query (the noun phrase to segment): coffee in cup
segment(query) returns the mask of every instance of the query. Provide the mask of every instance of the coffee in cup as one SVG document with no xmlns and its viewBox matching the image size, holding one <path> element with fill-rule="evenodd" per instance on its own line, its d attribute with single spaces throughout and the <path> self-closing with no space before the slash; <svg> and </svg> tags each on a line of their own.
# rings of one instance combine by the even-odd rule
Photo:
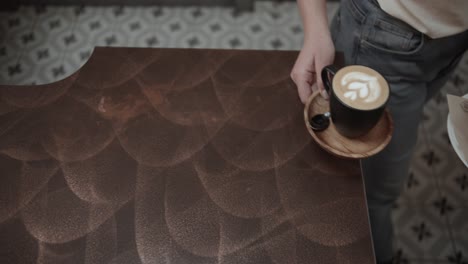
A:
<svg viewBox="0 0 468 264">
<path fill-rule="evenodd" d="M 330 96 L 330 111 L 332 121 L 338 132 L 342 135 L 351 138 L 355 138 L 363 135 L 370 131 L 378 122 L 384 112 L 390 93 L 388 84 L 381 74 L 370 68 L 358 65 L 347 66 L 338 70 L 333 66 L 327 66 L 322 71 L 322 78 L 325 88 Z"/>
</svg>

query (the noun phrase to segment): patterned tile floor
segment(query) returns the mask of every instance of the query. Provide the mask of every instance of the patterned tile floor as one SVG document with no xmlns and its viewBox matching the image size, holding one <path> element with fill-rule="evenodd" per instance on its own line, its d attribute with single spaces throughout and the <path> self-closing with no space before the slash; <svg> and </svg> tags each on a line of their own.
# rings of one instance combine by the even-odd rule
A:
<svg viewBox="0 0 468 264">
<path fill-rule="evenodd" d="M 204 8 L 195 7 L 177 8 L 155 7 L 22 7 L 16 12 L 0 12 L 0 84 L 43 84 L 64 78 L 83 65 L 90 55 L 94 46 L 170 47 L 299 50 L 302 42 L 302 29 L 296 4 L 259 2 L 253 13 L 237 13 L 228 8 Z M 417 146 L 412 163 L 410 174 L 403 193 L 395 207 L 393 219 L 395 224 L 398 250 L 395 254 L 398 263 L 468 263 L 468 172 L 451 147 L 445 126 L 448 109 L 445 94 L 462 95 L 468 93 L 468 56 L 465 56 L 451 79 L 437 96 L 427 104 Z M 338 4 L 332 2 L 329 6 L 330 17 L 338 9 Z"/>
</svg>

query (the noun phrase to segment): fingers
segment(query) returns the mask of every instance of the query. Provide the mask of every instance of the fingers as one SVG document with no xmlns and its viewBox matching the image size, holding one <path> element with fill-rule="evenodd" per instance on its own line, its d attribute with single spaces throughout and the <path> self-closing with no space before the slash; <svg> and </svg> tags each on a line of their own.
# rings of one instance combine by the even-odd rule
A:
<svg viewBox="0 0 468 264">
<path fill-rule="evenodd" d="M 314 54 L 311 50 L 307 49 L 302 49 L 296 61 L 291 73 L 291 78 L 296 84 L 299 96 L 302 102 L 305 104 L 312 93 L 312 85 L 316 82 L 315 69 Z"/>
<path fill-rule="evenodd" d="M 304 63 L 300 56 L 291 72 L 290 78 L 293 80 L 297 87 L 299 97 L 301 101 L 305 104 L 312 93 L 311 86 L 315 81 L 315 77 L 310 70 L 310 66 L 314 63 L 308 64 Z"/>
<path fill-rule="evenodd" d="M 296 82 L 295 80 L 297 87 L 299 96 L 302 102 L 303 103 L 305 104 L 310 96 L 312 92 L 310 85 L 306 80 L 297 80 Z"/>
</svg>

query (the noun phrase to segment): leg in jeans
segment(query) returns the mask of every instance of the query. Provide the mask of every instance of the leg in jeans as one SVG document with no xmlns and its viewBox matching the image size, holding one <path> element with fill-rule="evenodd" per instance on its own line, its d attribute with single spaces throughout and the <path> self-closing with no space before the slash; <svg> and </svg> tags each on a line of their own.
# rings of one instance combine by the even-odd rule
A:
<svg viewBox="0 0 468 264">
<path fill-rule="evenodd" d="M 378 261 L 389 261 L 392 257 L 393 229 L 390 215 L 392 206 L 398 196 L 407 177 L 411 156 L 416 142 L 418 127 L 424 104 L 428 98 L 438 91 L 448 78 L 449 74 L 453 69 L 462 53 L 466 50 L 468 41 L 468 31 L 452 37 L 435 40 L 430 39 L 406 24 L 389 16 L 381 10 L 373 0 L 343 0 L 341 7 L 333 21 L 331 30 L 336 50 L 344 53 L 346 65 L 358 64 L 370 67 L 381 73 L 389 83 L 391 93 L 388 106 L 394 121 L 394 134 L 391 142 L 382 152 L 375 156 L 361 161 L 366 191 L 376 257 Z"/>
<path fill-rule="evenodd" d="M 408 173 L 410 158 L 416 142 L 419 122 L 426 96 L 426 88 L 424 84 L 410 84 L 402 82 L 390 82 L 392 89 L 392 94 L 388 106 L 394 121 L 394 131 L 392 139 L 388 146 L 380 154 L 361 161 L 366 190 L 369 212 L 376 256 L 378 260 L 390 260 L 393 254 L 392 249 L 393 228 L 391 220 L 391 211 L 394 202 L 399 195 Z"/>
<path fill-rule="evenodd" d="M 388 106 L 394 120 L 394 126 L 395 128 L 391 142 L 382 152 L 375 156 L 361 161 L 366 188 L 370 219 L 372 226 L 372 230 L 376 255 L 381 260 L 388 260 L 392 258 L 393 229 L 391 218 L 391 213 L 393 204 L 398 197 L 407 178 L 411 157 L 417 138 L 417 133 L 420 122 L 424 104 L 435 94 L 436 94 L 449 78 L 456 66 L 460 58 L 459 56 L 450 66 L 440 72 L 437 78 L 427 83 L 388 82 L 392 89 L 392 95 Z"/>
</svg>

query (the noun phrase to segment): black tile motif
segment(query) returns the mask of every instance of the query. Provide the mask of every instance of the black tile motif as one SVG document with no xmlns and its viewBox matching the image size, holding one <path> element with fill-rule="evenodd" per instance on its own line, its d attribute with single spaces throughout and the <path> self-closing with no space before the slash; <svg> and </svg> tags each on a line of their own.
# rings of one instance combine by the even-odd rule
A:
<svg viewBox="0 0 468 264">
<path fill-rule="evenodd" d="M 84 14 L 86 9 L 85 6 L 79 6 L 75 8 L 74 11 L 75 16 L 79 17 L 80 16 Z"/>
<path fill-rule="evenodd" d="M 437 164 L 440 162 L 440 158 L 436 155 L 434 151 L 430 150 L 432 151 L 429 151 L 424 154 L 423 153 L 423 158 L 426 162 L 427 165 L 430 166 Z"/>
<path fill-rule="evenodd" d="M 46 48 L 38 50 L 36 54 L 37 54 L 37 59 L 40 60 L 49 58 L 49 52 L 48 48 Z"/>
<path fill-rule="evenodd" d="M 420 183 L 418 179 L 416 178 L 414 173 L 412 172 L 411 171 L 408 177 L 407 184 L 407 188 L 410 189 L 413 187 L 416 187 L 420 185 Z"/>
<path fill-rule="evenodd" d="M 237 18 L 241 16 L 242 15 L 242 11 L 235 9 L 233 10 L 232 10 L 230 14 L 232 18 Z"/>
<path fill-rule="evenodd" d="M 164 13 L 163 9 L 159 7 L 155 9 L 154 10 L 152 13 L 154 17 L 159 17 L 163 15 Z"/>
<path fill-rule="evenodd" d="M 156 36 L 152 36 L 152 37 L 147 38 L 146 42 L 149 47 L 152 47 L 157 45 L 158 43 L 159 45 L 159 41 Z"/>
<path fill-rule="evenodd" d="M 14 65 L 8 67 L 8 74 L 11 78 L 12 77 L 14 76 L 22 73 L 22 65 L 18 63 Z"/>
<path fill-rule="evenodd" d="M 467 259 L 463 256 L 461 252 L 456 252 L 453 256 L 449 256 L 448 259 L 450 263 L 459 264 L 468 264 L 468 259 Z"/>
<path fill-rule="evenodd" d="M 13 18 L 8 20 L 8 27 L 10 28 L 14 28 L 20 25 L 21 23 L 21 19 L 19 17 L 15 17 Z"/>
<path fill-rule="evenodd" d="M 66 36 L 65 36 L 63 40 L 65 45 L 68 46 L 75 43 L 77 41 L 76 38 L 75 34 L 72 33 L 70 34 Z"/>
<path fill-rule="evenodd" d="M 119 6 L 117 7 L 113 10 L 113 12 L 114 16 L 118 17 L 123 15 L 125 13 L 124 8 L 123 6 Z"/>
<path fill-rule="evenodd" d="M 468 178 L 467 173 L 465 173 L 461 175 L 460 176 L 455 178 L 455 181 L 458 186 L 459 186 L 461 191 L 465 191 L 468 185 Z"/>
<path fill-rule="evenodd" d="M 217 32 L 221 30 L 222 29 L 220 24 L 217 23 L 215 24 L 210 25 L 210 28 L 212 32 Z"/>
<path fill-rule="evenodd" d="M 253 33 L 257 33 L 262 31 L 262 29 L 261 25 L 257 24 L 255 24 L 250 27 L 250 28 Z"/>
<path fill-rule="evenodd" d="M 171 32 L 175 32 L 180 30 L 181 28 L 181 27 L 180 23 L 177 22 L 175 23 L 170 24 L 170 27 L 169 25 Z"/>
<path fill-rule="evenodd" d="M 80 58 L 82 61 L 86 60 L 90 57 L 91 53 L 91 51 L 83 51 L 85 52 L 80 52 Z"/>
<path fill-rule="evenodd" d="M 26 45 L 35 40 L 35 37 L 34 32 L 30 32 L 28 33 L 23 35 L 21 39 L 22 39 L 23 44 Z"/>
<path fill-rule="evenodd" d="M 55 19 L 49 22 L 49 28 L 52 30 L 57 28 L 61 26 L 61 20 L 57 19 Z"/>
<path fill-rule="evenodd" d="M 130 30 L 132 31 L 136 31 L 140 29 L 141 29 L 141 23 L 137 21 L 138 22 L 134 22 L 129 25 Z"/>
<path fill-rule="evenodd" d="M 203 11 L 199 8 L 196 9 L 191 13 L 194 18 L 198 18 L 202 16 L 203 16 Z"/>
<path fill-rule="evenodd" d="M 101 27 L 101 23 L 98 21 L 94 21 L 90 23 L 89 26 L 90 30 L 92 30 L 92 31 L 100 28 Z"/>
<path fill-rule="evenodd" d="M 279 39 L 277 38 L 271 41 L 271 45 L 274 49 L 278 49 L 282 47 L 283 46 L 283 42 Z"/>
<path fill-rule="evenodd" d="M 230 45 L 232 48 L 236 48 L 240 46 L 241 44 L 242 46 L 241 40 L 240 42 L 239 38 L 235 37 L 236 38 L 233 38 L 229 41 Z"/>
<path fill-rule="evenodd" d="M 412 229 L 414 234 L 420 242 L 424 240 L 432 237 L 432 233 L 426 225 L 424 221 L 417 225 L 412 227 Z"/>
<path fill-rule="evenodd" d="M 199 39 L 195 36 L 187 40 L 187 44 L 191 47 L 195 47 L 199 45 L 200 43 Z"/>
<path fill-rule="evenodd" d="M 65 69 L 63 65 L 60 65 L 57 67 L 52 68 L 52 73 L 55 78 L 65 75 Z"/>
<path fill-rule="evenodd" d="M 107 37 L 106 36 L 105 41 L 106 45 L 109 45 L 107 46 L 111 45 L 116 44 L 117 40 L 115 35 L 111 35 Z"/>
<path fill-rule="evenodd" d="M 449 204 L 446 197 L 443 197 L 433 202 L 433 205 L 438 211 L 441 216 L 445 215 L 453 211 L 454 210 L 453 206 Z"/>
<path fill-rule="evenodd" d="M 302 33 L 302 27 L 300 25 L 296 25 L 292 27 L 291 26 L 291 30 L 294 34 L 298 34 Z"/>
<path fill-rule="evenodd" d="M 459 87 L 463 86 L 465 83 L 465 82 L 458 74 L 454 74 L 451 80 L 454 86 Z"/>
<path fill-rule="evenodd" d="M 270 12 L 270 16 L 275 20 L 277 20 L 281 18 L 281 14 L 277 12 Z"/>
<path fill-rule="evenodd" d="M 395 254 L 394 257 L 393 264 L 408 264 L 410 263 L 408 259 L 406 258 L 402 249 L 398 249 Z"/>
</svg>

